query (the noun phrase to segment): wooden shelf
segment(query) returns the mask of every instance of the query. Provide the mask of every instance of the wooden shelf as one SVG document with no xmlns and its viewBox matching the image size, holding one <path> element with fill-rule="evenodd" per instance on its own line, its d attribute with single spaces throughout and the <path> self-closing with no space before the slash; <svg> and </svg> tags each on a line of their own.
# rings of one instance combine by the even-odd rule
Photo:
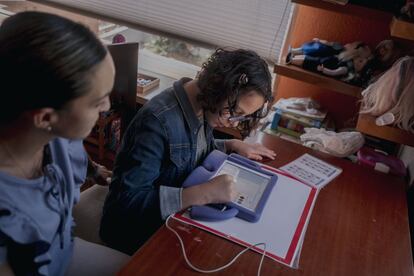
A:
<svg viewBox="0 0 414 276">
<path fill-rule="evenodd" d="M 351 96 L 355 97 L 360 98 L 362 89 L 361 87 L 351 85 L 333 78 L 305 70 L 299 67 L 292 65 L 280 64 L 276 64 L 273 71 L 277 74 L 298 80 L 305 82 L 340 93 Z"/>
<path fill-rule="evenodd" d="M 402 20 L 398 19 L 394 17 L 390 25 L 390 32 L 391 36 L 405 39 L 410 40 L 414 40 L 414 24 L 413 22 L 409 22 Z"/>
<path fill-rule="evenodd" d="M 363 133 L 393 142 L 410 146 L 414 146 L 414 134 L 396 127 L 390 126 L 377 126 L 375 123 L 375 117 L 368 115 L 364 114 L 360 114 L 358 120 L 357 126 L 357 130 Z"/>
<path fill-rule="evenodd" d="M 364 17 L 371 17 L 373 16 L 378 19 L 390 19 L 391 13 L 389 12 L 353 4 L 348 4 L 344 5 L 332 3 L 321 0 L 292 0 L 292 2 L 298 4 L 326 10 L 336 12 L 343 14 L 347 14 L 355 16 Z"/>
<path fill-rule="evenodd" d="M 385 22 L 391 22 L 390 28 L 392 36 L 405 39 L 414 40 L 414 23 L 406 22 L 393 18 L 393 14 L 387 10 L 393 9 L 394 2 L 389 1 L 389 5 L 381 6 L 379 2 L 372 1 L 368 3 L 370 7 L 353 4 L 340 5 L 320 0 L 292 0 L 292 2 L 297 4 L 338 13 L 339 16 L 345 15 L 350 16 L 355 16 L 363 18 L 369 18 L 373 20 Z M 285 64 L 285 58 L 287 50 L 287 46 L 285 46 L 280 62 L 274 66 L 274 72 L 280 75 L 315 85 L 320 87 L 326 89 L 354 97 L 361 98 L 361 93 L 363 88 L 346 83 L 334 78 L 305 70 L 297 66 Z M 366 115 L 359 114 L 357 125 L 357 130 L 365 134 L 369 135 L 400 144 L 414 146 L 414 134 L 393 126 L 377 126 L 375 123 L 375 117 Z"/>
</svg>

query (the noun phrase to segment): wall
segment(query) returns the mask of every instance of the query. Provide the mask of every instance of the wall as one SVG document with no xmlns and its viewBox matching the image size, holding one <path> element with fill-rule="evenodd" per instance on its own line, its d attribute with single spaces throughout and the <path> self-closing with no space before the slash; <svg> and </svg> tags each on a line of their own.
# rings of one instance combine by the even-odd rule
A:
<svg viewBox="0 0 414 276">
<path fill-rule="evenodd" d="M 285 42 L 293 47 L 297 47 L 315 37 L 332 41 L 338 41 L 344 43 L 360 40 L 366 42 L 373 50 L 379 41 L 389 38 L 389 24 L 391 20 L 391 15 L 382 12 L 361 8 L 347 14 L 324 10 L 307 6 L 297 5 L 296 19 L 292 20 L 292 27 L 290 37 L 290 41 Z M 309 96 L 319 101 L 330 113 L 338 127 L 351 127 L 355 126 L 357 116 L 358 106 L 356 98 L 330 91 L 322 89 L 316 86 L 284 77 L 280 77 L 279 83 L 276 81 L 275 88 L 276 98 L 285 97 L 302 97 Z"/>
</svg>

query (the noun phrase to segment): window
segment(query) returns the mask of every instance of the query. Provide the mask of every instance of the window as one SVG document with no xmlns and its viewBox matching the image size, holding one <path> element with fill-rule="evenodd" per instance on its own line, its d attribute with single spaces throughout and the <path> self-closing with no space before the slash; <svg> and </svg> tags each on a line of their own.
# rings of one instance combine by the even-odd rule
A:
<svg viewBox="0 0 414 276">
<path fill-rule="evenodd" d="M 191 0 L 154 0 L 150 1 L 138 0 L 52 0 L 52 1 L 118 20 L 139 27 L 167 34 L 205 43 L 215 47 L 224 47 L 247 48 L 255 51 L 268 60 L 275 61 L 278 57 L 291 12 L 291 5 L 289 0 L 230 0 L 226 1 L 216 0 L 195 1 Z M 167 43 L 164 39 L 155 39 L 158 44 Z"/>
<path fill-rule="evenodd" d="M 189 77 L 193 78 L 200 69 L 203 62 L 213 53 L 214 49 L 201 47 L 193 44 L 187 41 L 153 34 L 115 24 L 101 21 L 99 25 L 99 36 L 104 43 L 109 44 L 113 42 L 115 36 L 121 35 L 126 42 L 138 42 L 140 46 L 139 53 L 139 71 L 145 71 L 163 75 L 174 79 L 178 79 L 182 77 Z"/>
</svg>

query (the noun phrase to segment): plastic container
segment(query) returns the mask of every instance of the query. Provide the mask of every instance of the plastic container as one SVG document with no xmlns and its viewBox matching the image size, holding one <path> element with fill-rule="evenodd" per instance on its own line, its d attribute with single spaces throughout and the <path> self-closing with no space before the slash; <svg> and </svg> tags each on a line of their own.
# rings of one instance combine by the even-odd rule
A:
<svg viewBox="0 0 414 276">
<path fill-rule="evenodd" d="M 375 150 L 371 148 L 365 147 L 358 151 L 357 155 L 359 164 L 375 169 L 375 170 L 400 176 L 406 176 L 406 168 L 403 162 L 398 157 L 390 156 L 382 152 Z"/>
</svg>

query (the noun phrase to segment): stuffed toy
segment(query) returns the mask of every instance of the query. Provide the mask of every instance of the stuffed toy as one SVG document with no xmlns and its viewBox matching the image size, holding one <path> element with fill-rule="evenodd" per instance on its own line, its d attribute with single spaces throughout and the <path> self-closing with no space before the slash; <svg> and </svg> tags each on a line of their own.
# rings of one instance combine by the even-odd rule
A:
<svg viewBox="0 0 414 276">
<path fill-rule="evenodd" d="M 315 38 L 311 42 L 305 43 L 300 48 L 291 48 L 286 58 L 286 63 L 299 66 L 307 70 L 321 73 L 330 76 L 339 78 L 344 81 L 351 82 L 363 71 L 368 62 L 373 57 L 370 48 L 364 43 L 358 41 L 342 45 L 337 42 L 331 42 Z"/>
</svg>

